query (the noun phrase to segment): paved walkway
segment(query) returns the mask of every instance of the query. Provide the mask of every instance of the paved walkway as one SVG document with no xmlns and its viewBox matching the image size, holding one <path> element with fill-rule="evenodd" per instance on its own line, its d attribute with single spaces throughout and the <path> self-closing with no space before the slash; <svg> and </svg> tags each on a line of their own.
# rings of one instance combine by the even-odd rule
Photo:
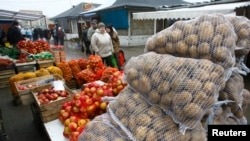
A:
<svg viewBox="0 0 250 141">
<path fill-rule="evenodd" d="M 65 41 L 65 44 L 64 44 L 66 52 L 66 59 L 68 60 L 73 59 L 77 59 L 83 57 L 83 58 L 87 58 L 85 54 L 86 53 L 81 52 L 81 48 L 79 47 L 77 47 L 72 43 L 68 41 Z M 121 48 L 124 52 L 126 59 L 127 60 L 128 60 L 133 56 L 137 56 L 144 53 L 144 46 L 132 46 L 130 47 L 121 47 Z"/>
</svg>

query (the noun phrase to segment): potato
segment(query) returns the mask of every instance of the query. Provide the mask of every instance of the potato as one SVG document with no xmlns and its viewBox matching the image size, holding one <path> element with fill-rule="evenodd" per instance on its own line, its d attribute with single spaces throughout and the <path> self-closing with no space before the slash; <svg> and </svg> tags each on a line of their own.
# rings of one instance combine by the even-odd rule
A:
<svg viewBox="0 0 250 141">
<path fill-rule="evenodd" d="M 183 115 L 187 116 L 187 117 L 196 119 L 197 117 L 197 119 L 200 118 L 203 113 L 203 109 L 198 105 L 194 103 L 191 103 L 187 104 L 185 107 L 184 105 L 183 111 Z"/>
<path fill-rule="evenodd" d="M 249 31 L 243 28 L 239 30 L 237 34 L 240 39 L 248 38 L 250 35 Z M 250 24 L 249 25 L 250 27 Z"/>
<path fill-rule="evenodd" d="M 149 107 L 147 111 L 147 115 L 150 116 L 151 119 L 153 119 L 162 115 L 163 115 L 163 110 L 157 106 L 153 105 Z"/>
<path fill-rule="evenodd" d="M 198 35 L 200 40 L 203 41 L 207 41 L 211 40 L 214 35 L 214 29 L 213 25 L 209 22 L 207 21 L 205 21 L 201 23 L 198 28 Z"/>
<path fill-rule="evenodd" d="M 134 68 L 130 68 L 126 71 L 126 75 L 125 73 L 127 79 L 130 81 L 133 81 L 134 79 L 138 79 L 139 75 L 139 72 Z"/>
<path fill-rule="evenodd" d="M 228 48 L 229 49 L 233 48 L 234 50 L 236 42 L 236 38 L 232 36 L 230 36 L 226 38 L 225 37 L 222 43 L 222 46 L 224 46 Z"/>
<path fill-rule="evenodd" d="M 170 34 L 168 37 L 168 38 L 171 42 L 175 42 L 181 40 L 183 38 L 183 34 L 181 30 L 179 29 L 174 29 Z"/>
<path fill-rule="evenodd" d="M 116 109 L 115 116 L 117 116 L 118 119 L 120 119 L 126 116 L 127 112 L 127 109 L 124 107 L 117 107 L 113 108 Z"/>
<path fill-rule="evenodd" d="M 214 54 L 213 55 L 215 59 L 222 62 L 226 60 L 228 58 L 228 54 L 230 54 L 228 50 L 224 47 L 219 47 L 214 50 Z M 227 63 L 226 61 L 225 63 Z"/>
<path fill-rule="evenodd" d="M 186 81 L 186 82 L 184 86 L 184 89 L 189 92 L 193 92 L 200 91 L 201 87 L 202 89 L 202 84 L 200 80 L 196 79 L 189 79 L 187 80 Z"/>
<path fill-rule="evenodd" d="M 134 131 L 137 127 L 137 126 L 134 116 L 133 118 L 129 118 L 128 121 L 128 128 L 130 131 Z"/>
<path fill-rule="evenodd" d="M 206 132 L 202 126 L 201 122 L 200 124 L 199 122 L 196 127 L 192 130 L 191 129 L 191 133 L 190 137 L 191 137 L 190 141 L 207 141 L 207 136 Z"/>
<path fill-rule="evenodd" d="M 164 34 L 160 33 L 156 35 L 155 40 L 155 44 L 156 48 L 161 47 L 165 47 L 166 45 L 166 36 Z"/>
<path fill-rule="evenodd" d="M 207 109 L 208 107 L 212 107 L 215 103 L 217 100 L 212 96 L 208 96 L 206 100 L 200 101 L 202 100 L 196 101 L 193 102 L 196 103 L 200 106 L 201 106 L 202 109 Z"/>
<path fill-rule="evenodd" d="M 189 35 L 184 39 L 186 44 L 189 45 L 196 45 L 198 42 L 198 36 L 195 34 L 191 34 Z"/>
<path fill-rule="evenodd" d="M 211 43 L 211 44 L 214 48 L 215 49 L 220 46 L 222 45 L 223 39 L 222 35 L 218 35 L 220 34 L 216 35 L 215 35 Z"/>
<path fill-rule="evenodd" d="M 113 141 L 126 141 L 128 139 L 124 139 L 120 137 L 115 137 Z"/>
<path fill-rule="evenodd" d="M 125 119 L 124 117 L 120 119 L 120 121 L 126 128 L 128 125 L 128 120 L 125 116 Z"/>
<path fill-rule="evenodd" d="M 137 105 L 135 101 L 130 99 L 128 101 L 127 99 L 126 106 L 127 111 L 126 111 L 129 115 L 130 113 L 128 112 L 133 112 L 133 110 Z"/>
<path fill-rule="evenodd" d="M 206 94 L 208 95 L 213 94 L 213 90 L 214 91 L 216 87 L 214 83 L 212 82 L 207 81 L 207 83 L 206 81 L 203 85 L 203 88 L 204 92 L 208 93 Z"/>
<path fill-rule="evenodd" d="M 144 126 L 141 126 L 137 127 L 135 131 L 131 133 L 134 133 L 135 138 L 140 141 L 144 140 L 146 138 L 147 134 L 147 130 L 148 128 Z"/>
<path fill-rule="evenodd" d="M 183 30 L 182 30 L 184 35 L 188 35 L 194 33 L 196 33 L 196 29 L 194 25 L 193 27 L 193 23 L 189 21 L 190 22 L 186 22 L 184 25 Z"/>
<path fill-rule="evenodd" d="M 178 20 L 180 21 L 176 21 L 172 26 L 171 29 L 176 30 L 174 29 L 178 29 L 181 30 L 185 27 L 186 23 L 185 21 Z"/>
<path fill-rule="evenodd" d="M 154 39 L 155 37 L 156 36 L 151 36 L 153 37 L 148 38 L 145 45 L 145 51 L 148 51 L 146 52 L 150 51 L 154 51 L 155 50 L 155 46 L 156 42 L 155 44 L 156 40 Z"/>
<path fill-rule="evenodd" d="M 160 100 L 161 96 L 162 95 L 158 94 L 160 93 L 155 90 L 151 90 L 148 94 L 148 96 L 146 96 L 149 100 L 150 102 L 154 104 L 158 104 Z"/>
<path fill-rule="evenodd" d="M 201 55 L 206 55 L 210 53 L 210 49 L 211 49 L 209 44 L 206 42 L 202 42 L 204 43 L 199 44 L 198 49 L 198 53 Z"/>
<path fill-rule="evenodd" d="M 172 85 L 167 81 L 163 81 L 158 85 L 157 90 L 156 92 L 161 94 L 166 93 L 168 93 L 170 89 L 170 85 Z"/>
<path fill-rule="evenodd" d="M 186 56 L 188 53 L 188 45 L 183 41 L 179 41 L 178 43 L 177 41 L 176 48 L 176 52 L 181 56 Z"/>
<path fill-rule="evenodd" d="M 137 85 L 133 83 L 131 86 L 135 88 L 135 90 L 139 92 L 140 93 L 149 93 L 152 87 L 151 82 L 149 77 L 145 75 L 141 75 L 139 79 L 138 80 L 138 85 Z"/>
<path fill-rule="evenodd" d="M 162 95 L 159 105 L 165 109 L 166 110 L 170 110 L 172 102 L 172 100 L 175 94 L 172 90 L 172 92 L 170 92 L 166 94 Z"/>
<path fill-rule="evenodd" d="M 167 141 L 189 141 L 190 137 L 191 139 L 190 135 L 190 131 L 183 135 L 178 128 L 174 128 L 174 129 L 168 131 L 164 133 L 163 139 Z"/>
<path fill-rule="evenodd" d="M 189 56 L 192 58 L 198 58 L 199 56 L 197 48 L 195 45 L 193 45 L 189 47 L 189 51 L 187 52 L 189 52 Z"/>
<path fill-rule="evenodd" d="M 166 54 L 166 47 L 164 46 L 159 46 L 161 47 L 157 47 L 155 50 L 155 52 L 159 53 L 160 54 Z"/>
<path fill-rule="evenodd" d="M 151 118 L 150 116 L 145 113 L 141 113 L 140 115 L 139 113 L 139 117 L 138 119 L 137 117 L 135 121 L 137 125 L 142 126 L 147 126 L 151 124 L 152 123 Z"/>
<path fill-rule="evenodd" d="M 152 141 L 157 139 L 158 138 L 157 134 L 154 130 L 150 129 L 148 129 L 148 132 L 145 140 L 148 141 Z"/>
<path fill-rule="evenodd" d="M 181 91 L 183 92 L 177 93 L 175 94 L 172 100 L 172 106 L 181 106 L 185 105 L 190 102 L 191 102 L 192 98 L 192 94 L 186 91 Z"/>
<path fill-rule="evenodd" d="M 97 141 L 109 141 L 108 137 L 104 136 L 103 136 L 99 135 L 101 136 L 96 136 L 95 139 Z"/>
<path fill-rule="evenodd" d="M 177 45 L 171 42 L 167 42 L 166 45 L 166 49 L 165 47 L 166 53 L 170 54 L 174 54 L 176 52 L 176 48 L 174 47 Z"/>
<path fill-rule="evenodd" d="M 159 117 L 153 120 L 152 125 L 152 127 L 150 127 L 156 131 L 156 133 L 160 133 L 165 132 L 169 130 L 171 130 L 175 128 L 177 128 L 177 124 L 173 121 L 172 117 L 168 115 L 164 115 L 164 116 Z M 163 125 L 164 123 L 164 127 Z"/>
<path fill-rule="evenodd" d="M 228 36 L 233 33 L 234 33 L 233 30 L 234 29 L 230 26 L 227 25 L 229 24 L 224 23 L 226 24 L 223 23 L 218 25 L 217 24 L 215 31 L 216 33 L 214 34 L 219 34 L 223 36 L 224 37 Z"/>
</svg>

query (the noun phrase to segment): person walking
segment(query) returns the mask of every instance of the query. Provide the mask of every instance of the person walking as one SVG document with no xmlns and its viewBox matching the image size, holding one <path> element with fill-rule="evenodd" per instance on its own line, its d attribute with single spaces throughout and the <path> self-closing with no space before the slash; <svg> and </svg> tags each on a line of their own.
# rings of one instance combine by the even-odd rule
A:
<svg viewBox="0 0 250 141">
<path fill-rule="evenodd" d="M 87 25 L 83 25 L 82 31 L 83 29 L 82 34 L 82 42 L 84 43 L 86 50 L 86 56 L 88 56 L 92 54 L 90 48 L 90 40 L 88 38 L 87 33 L 88 35 L 88 30 Z"/>
<path fill-rule="evenodd" d="M 0 29 L 0 46 L 5 46 L 5 42 L 6 34 L 2 28 L 1 26 Z"/>
<path fill-rule="evenodd" d="M 46 40 L 47 43 L 50 44 L 51 35 L 51 31 L 48 29 L 44 29 L 43 32 L 43 36 Z"/>
<path fill-rule="evenodd" d="M 91 39 L 94 33 L 95 33 L 95 29 L 96 30 L 98 25 L 97 20 L 96 21 L 95 19 L 91 21 L 91 26 L 88 30 L 87 35 L 87 37 L 90 42 L 90 48 L 92 48 L 91 41 Z M 94 52 L 93 53 L 94 55 Z"/>
<path fill-rule="evenodd" d="M 32 40 L 33 39 L 32 34 L 32 29 L 31 28 L 27 28 L 26 35 L 26 37 L 30 40 Z"/>
<path fill-rule="evenodd" d="M 98 27 L 93 35 L 91 39 L 91 45 L 97 56 L 98 54 L 102 59 L 103 63 L 107 65 L 106 66 L 114 67 L 112 63 L 112 55 L 114 51 L 112 41 L 110 35 L 106 32 L 105 28 L 105 24 L 101 22 L 98 25 Z"/>
<path fill-rule="evenodd" d="M 33 33 L 33 41 L 35 41 L 39 39 L 39 33 L 38 28 L 34 28 Z"/>
<path fill-rule="evenodd" d="M 58 27 L 58 40 L 59 44 L 63 46 L 64 44 L 64 38 L 65 34 L 64 30 L 60 27 Z"/>
<path fill-rule="evenodd" d="M 106 26 L 106 32 L 110 35 L 112 42 L 114 50 L 114 55 L 118 69 L 121 70 L 121 67 L 119 57 L 120 46 L 120 42 L 117 32 L 112 29 L 114 29 L 112 25 L 110 24 Z"/>
<path fill-rule="evenodd" d="M 58 28 L 56 24 L 53 29 L 51 31 L 53 37 L 54 43 L 54 45 L 58 45 Z"/>
<path fill-rule="evenodd" d="M 24 40 L 24 39 L 18 26 L 19 26 L 19 23 L 17 21 L 13 21 L 12 26 L 8 28 L 7 35 L 7 41 L 12 45 L 15 47 L 16 47 L 18 42 L 22 40 Z"/>
</svg>

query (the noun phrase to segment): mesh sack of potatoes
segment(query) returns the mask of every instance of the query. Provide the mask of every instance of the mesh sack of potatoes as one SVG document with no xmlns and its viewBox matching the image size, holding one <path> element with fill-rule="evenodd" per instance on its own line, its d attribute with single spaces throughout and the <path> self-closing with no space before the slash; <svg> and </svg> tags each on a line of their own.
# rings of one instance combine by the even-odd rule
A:
<svg viewBox="0 0 250 141">
<path fill-rule="evenodd" d="M 232 112 L 232 108 L 226 104 L 222 104 L 224 105 L 217 105 L 213 107 L 213 114 L 211 114 L 212 121 L 208 124 L 217 125 L 236 125 L 247 124 L 247 120 L 246 120 L 245 116 L 243 116 L 240 118 L 236 117 Z"/>
<path fill-rule="evenodd" d="M 183 57 L 187 57 L 201 59 L 208 59 L 215 63 L 222 65 L 225 69 L 233 67 L 235 60 L 234 50 L 236 42 L 236 35 L 233 27 L 231 23 L 226 19 L 224 15 L 218 14 L 207 14 L 191 20 L 185 21 L 177 21 L 171 26 L 157 33 L 148 39 L 145 46 L 144 52 L 154 51 L 161 54 L 171 54 L 177 56 Z"/>
<path fill-rule="evenodd" d="M 226 18 L 231 22 L 233 26 L 237 37 L 236 44 L 235 53 L 236 57 L 239 56 L 247 55 L 250 50 L 250 20 L 247 18 L 243 16 L 240 16 L 226 15 Z"/>
<path fill-rule="evenodd" d="M 231 22 L 233 26 L 237 37 L 236 44 L 235 53 L 236 59 L 236 63 L 235 67 L 236 67 L 240 70 L 242 70 L 248 73 L 250 72 L 250 70 L 245 64 L 245 58 L 248 54 L 250 50 L 250 20 L 247 18 L 243 16 L 238 16 L 226 15 L 226 18 Z"/>
<path fill-rule="evenodd" d="M 250 94 L 249 90 L 245 89 L 243 89 L 242 94 L 243 99 L 242 102 L 242 108 L 244 115 L 247 111 L 248 106 L 250 103 Z"/>
<path fill-rule="evenodd" d="M 247 55 L 246 56 L 238 57 L 236 57 L 236 59 L 235 66 L 233 67 L 238 68 L 235 70 L 241 74 L 246 76 L 249 72 L 250 74 L 250 68 L 247 67 L 245 63 L 246 63 L 246 59 Z"/>
<path fill-rule="evenodd" d="M 219 95 L 218 100 L 220 101 L 227 100 L 231 100 L 240 105 L 241 105 L 242 99 L 242 91 L 244 88 L 244 81 L 242 76 L 238 73 L 233 71 L 230 77 L 226 82 L 226 84 L 223 90 L 219 92 Z"/>
<path fill-rule="evenodd" d="M 110 119 L 107 113 L 96 117 L 91 121 L 87 124 L 84 130 L 80 135 L 78 139 L 80 141 L 130 141 L 130 139 L 121 135 L 117 129 L 110 123 Z"/>
<path fill-rule="evenodd" d="M 184 129 L 187 128 L 193 128 L 197 122 L 206 111 L 209 108 L 213 105 L 218 98 L 219 91 L 223 89 L 225 85 L 224 72 L 224 68 L 206 59 L 199 59 L 176 57 L 171 55 L 165 54 L 158 54 L 154 52 L 149 52 L 143 54 L 136 57 L 132 57 L 127 63 L 125 67 L 124 72 L 125 79 L 129 87 L 130 87 L 145 97 L 150 103 L 159 105 L 167 112 L 171 113 L 176 122 L 182 124 Z"/>
<path fill-rule="evenodd" d="M 109 103 L 108 109 L 108 113 L 112 119 L 111 122 L 116 128 L 123 130 L 126 135 L 130 137 L 131 140 L 138 141 L 166 140 L 167 141 L 201 141 L 206 140 L 206 133 L 199 121 L 196 126 L 192 129 L 188 129 L 183 132 L 180 131 L 178 124 L 173 121 L 172 117 L 166 114 L 160 107 L 156 105 L 152 105 L 139 94 L 127 87 L 126 90 L 119 94 L 116 100 Z"/>
<path fill-rule="evenodd" d="M 218 100 L 221 101 L 229 100 L 232 101 L 227 104 L 227 106 L 231 108 L 231 111 L 233 115 L 240 119 L 241 118 L 244 116 L 244 111 L 243 113 L 242 107 L 243 95 L 242 97 L 244 86 L 244 81 L 242 76 L 238 73 L 233 71 L 232 74 L 226 83 L 226 84 L 223 90 L 219 92 L 219 95 Z"/>
</svg>

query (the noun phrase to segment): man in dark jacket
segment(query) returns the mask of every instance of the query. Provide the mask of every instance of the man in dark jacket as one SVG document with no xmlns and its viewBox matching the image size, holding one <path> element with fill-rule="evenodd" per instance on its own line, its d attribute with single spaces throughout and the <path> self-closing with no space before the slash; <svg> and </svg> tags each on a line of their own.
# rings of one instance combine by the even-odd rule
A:
<svg viewBox="0 0 250 141">
<path fill-rule="evenodd" d="M 88 56 L 92 54 L 90 48 L 90 41 L 88 39 L 88 35 L 87 37 L 88 31 L 88 29 L 86 25 L 83 25 L 82 40 L 82 41 L 85 45 L 86 49 L 86 55 Z"/>
<path fill-rule="evenodd" d="M 24 39 L 18 26 L 20 24 L 16 21 L 13 21 L 12 26 L 8 28 L 7 35 L 7 39 L 10 43 L 12 45 L 15 47 L 17 46 L 17 44 L 20 40 L 24 40 Z"/>
<path fill-rule="evenodd" d="M 6 36 L 5 32 L 3 30 L 1 26 L 0 29 L 0 46 L 5 46 L 5 42 L 4 44 L 5 41 L 4 40 Z"/>
</svg>

